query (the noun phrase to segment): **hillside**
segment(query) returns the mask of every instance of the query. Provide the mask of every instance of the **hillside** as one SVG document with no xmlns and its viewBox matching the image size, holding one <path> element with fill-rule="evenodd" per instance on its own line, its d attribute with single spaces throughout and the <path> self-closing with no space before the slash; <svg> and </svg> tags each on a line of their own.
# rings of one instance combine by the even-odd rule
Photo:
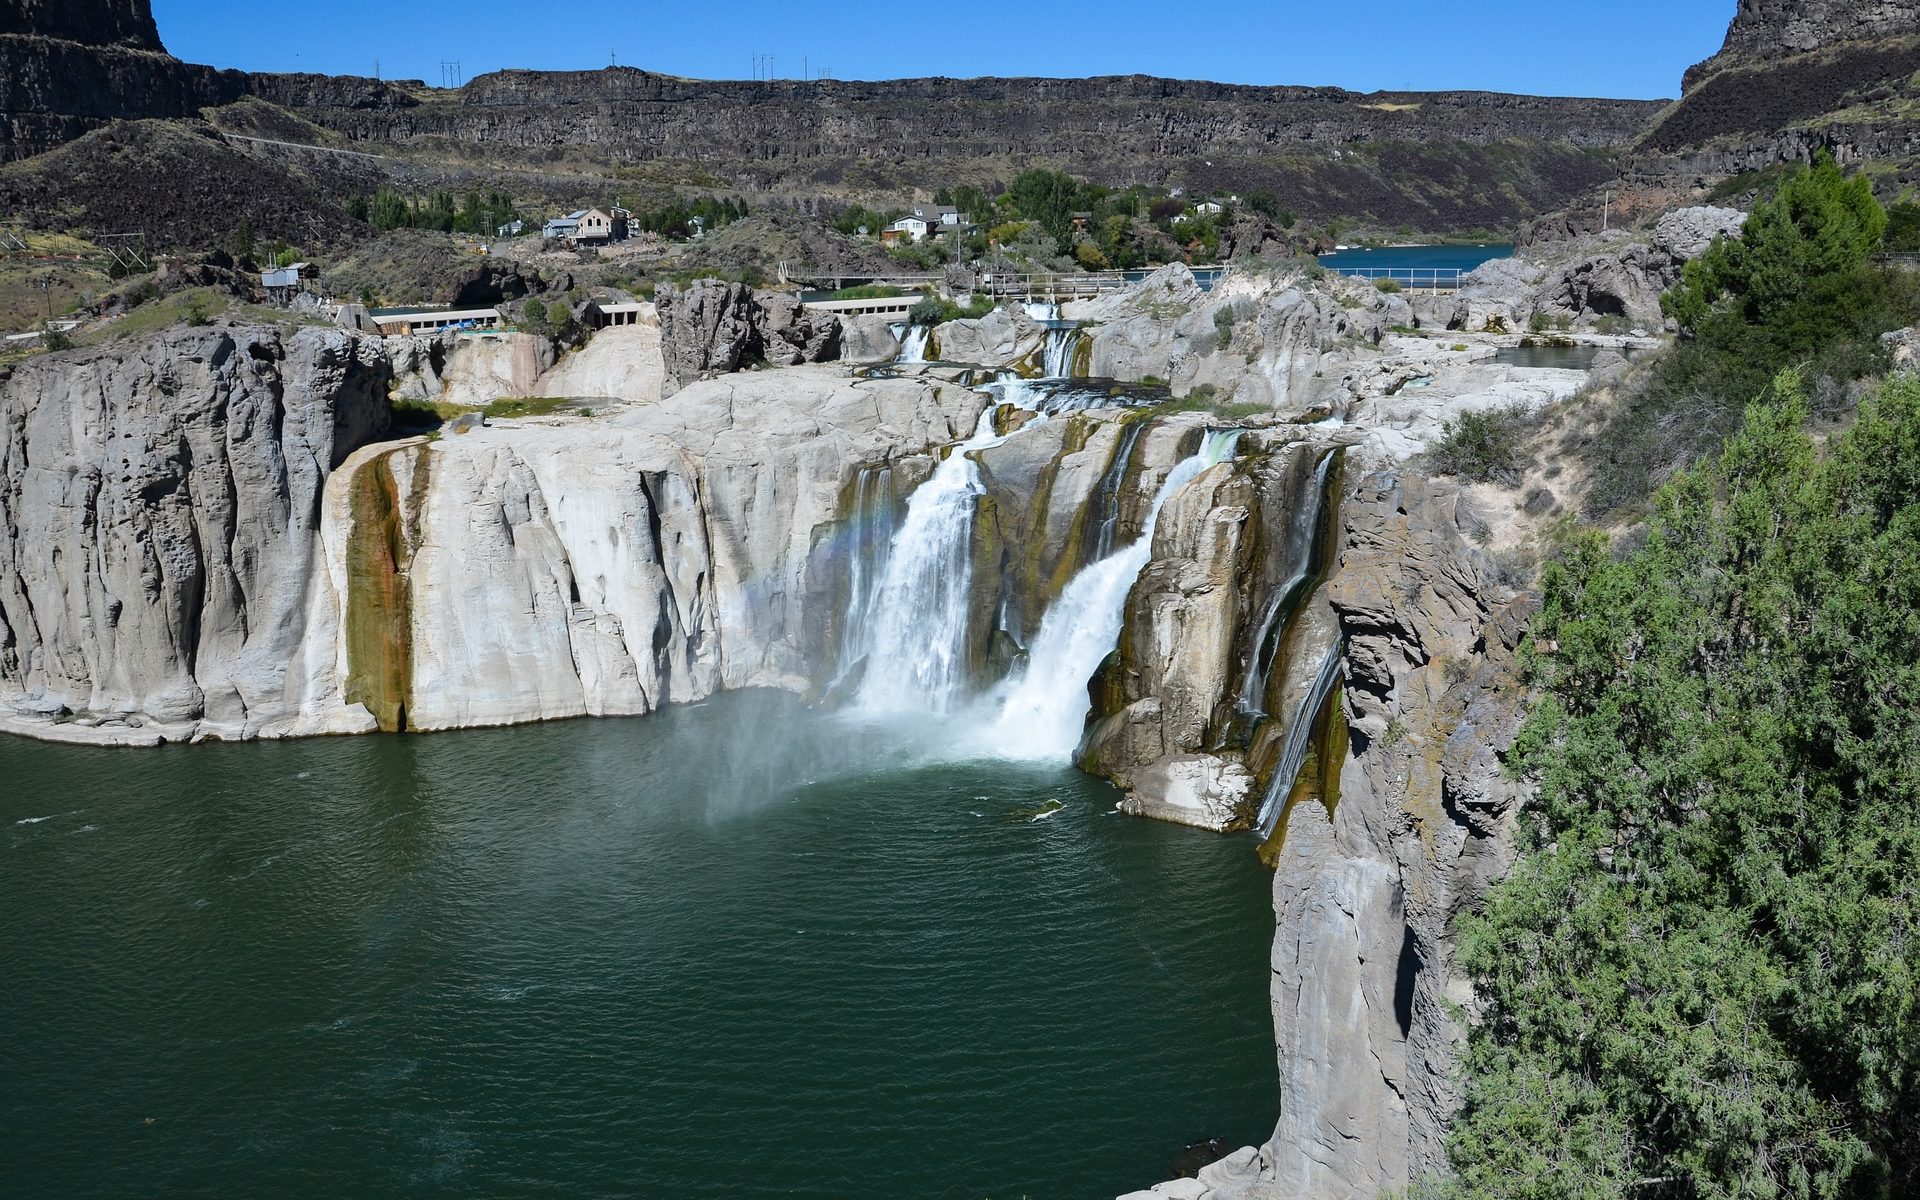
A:
<svg viewBox="0 0 1920 1200">
<path fill-rule="evenodd" d="M 599 171 L 654 183 L 771 193 L 803 205 L 815 197 L 898 195 L 966 183 L 1006 182 L 1027 166 L 1060 167 L 1100 184 L 1275 190 L 1308 219 L 1346 218 L 1431 231 L 1499 227 L 1552 209 L 1615 173 L 1610 155 L 1638 133 L 1659 105 L 1634 101 L 1543 98 L 1468 92 L 1359 94 L 1331 88 L 1253 87 L 1131 76 L 1084 79 L 915 79 L 872 82 L 691 80 L 627 68 L 585 72 L 506 71 L 478 77 L 456 91 L 352 77 L 253 75 L 182 63 L 165 52 L 146 0 L 0 0 L 0 161 L 41 154 L 114 120 L 185 118 L 254 97 L 337 139 L 432 165 L 484 162 L 521 170 Z"/>
</svg>

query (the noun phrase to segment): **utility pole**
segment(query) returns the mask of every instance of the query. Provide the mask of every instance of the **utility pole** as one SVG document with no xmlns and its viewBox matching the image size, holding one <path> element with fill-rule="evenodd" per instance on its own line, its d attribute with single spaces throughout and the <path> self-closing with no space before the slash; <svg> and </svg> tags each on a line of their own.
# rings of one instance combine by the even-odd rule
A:
<svg viewBox="0 0 1920 1200">
<path fill-rule="evenodd" d="M 1602 233 L 1604 234 L 1609 231 L 1611 194 L 1610 189 L 1603 193 L 1603 220 Z"/>
</svg>

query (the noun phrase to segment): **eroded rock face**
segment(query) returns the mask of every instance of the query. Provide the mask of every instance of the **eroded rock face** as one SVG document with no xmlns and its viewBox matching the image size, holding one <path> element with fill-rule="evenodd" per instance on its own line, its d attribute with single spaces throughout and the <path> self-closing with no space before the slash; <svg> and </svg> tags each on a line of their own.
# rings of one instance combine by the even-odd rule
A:
<svg viewBox="0 0 1920 1200">
<path fill-rule="evenodd" d="M 1689 91 L 1705 76 L 1733 62 L 1757 60 L 1819 49 L 1839 42 L 1903 36 L 1920 32 L 1920 0 L 1741 0 L 1720 54 L 1688 71 L 1684 84 Z"/>
<path fill-rule="evenodd" d="M 601 418 L 471 424 L 441 437 L 365 445 L 387 429 L 390 347 L 340 331 L 179 330 L 136 348 L 36 358 L 0 385 L 0 725 L 36 736 L 125 741 L 463 727 L 592 714 L 639 713 L 732 686 L 808 687 L 837 644 L 846 551 L 833 537 L 849 472 L 955 442 L 973 427 L 986 398 L 930 379 L 854 381 L 835 373 L 799 370 L 714 380 Z"/>
<path fill-rule="evenodd" d="M 1456 297 L 1423 299 L 1415 305 L 1423 321 L 1447 328 L 1474 329 L 1496 316 L 1513 331 L 1525 330 L 1534 312 L 1587 325 L 1601 317 L 1621 317 L 1637 328 L 1659 330 L 1666 322 L 1659 305 L 1660 295 L 1677 283 L 1686 262 L 1701 255 L 1717 237 L 1738 235 L 1747 215 L 1739 209 L 1699 206 L 1669 212 L 1643 233 L 1627 232 L 1533 245 L 1516 258 L 1490 261 L 1468 275 Z"/>
<path fill-rule="evenodd" d="M 701 378 L 733 372 L 758 361 L 780 366 L 832 361 L 840 355 L 841 328 L 838 316 L 807 312 L 793 296 L 777 293 L 756 293 L 745 285 L 703 278 L 683 289 L 663 286 L 656 298 L 667 391 L 671 392 Z"/>
<path fill-rule="evenodd" d="M 354 449 L 386 431 L 388 362 L 377 346 L 337 331 L 306 329 L 285 337 L 267 330 L 218 326 L 171 331 L 142 345 L 39 357 L 19 366 L 0 389 L 0 712 L 109 723 L 135 739 L 207 725 L 240 731 L 282 714 L 317 566 L 312 549 L 322 518 L 322 492 L 330 475 Z"/>
<path fill-rule="evenodd" d="M 96 46 L 113 46 L 154 51 L 163 50 L 148 0 L 0 0 L 0 34 L 36 35 Z"/>
</svg>

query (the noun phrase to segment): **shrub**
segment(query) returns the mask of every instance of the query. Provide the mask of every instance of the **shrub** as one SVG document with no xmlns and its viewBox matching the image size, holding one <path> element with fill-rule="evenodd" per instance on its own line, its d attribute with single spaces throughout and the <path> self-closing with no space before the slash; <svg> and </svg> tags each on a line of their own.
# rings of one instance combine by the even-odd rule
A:
<svg viewBox="0 0 1920 1200">
<path fill-rule="evenodd" d="M 188 303 L 185 314 L 185 323 L 190 326 L 199 327 L 210 325 L 212 321 L 212 317 L 209 313 L 202 298 L 195 296 Z"/>
<path fill-rule="evenodd" d="M 1444 425 L 1442 435 L 1429 452 L 1429 460 L 1435 472 L 1512 487 L 1519 483 L 1527 463 L 1523 450 L 1536 420 L 1524 404 L 1515 404 L 1464 413 Z"/>
<path fill-rule="evenodd" d="M 1539 334 L 1547 332 L 1551 326 L 1549 319 L 1543 311 L 1536 309 L 1530 316 L 1528 326 L 1530 333 Z"/>
<path fill-rule="evenodd" d="M 74 344 L 73 339 L 66 331 L 53 328 L 49 325 L 43 329 L 41 340 L 42 346 L 46 351 L 55 352 L 71 349 Z"/>
<path fill-rule="evenodd" d="M 1396 294 L 1402 292 L 1402 285 L 1397 281 L 1389 277 L 1382 277 L 1375 280 L 1373 285 L 1377 291 L 1386 294 Z"/>
<path fill-rule="evenodd" d="M 1237 321 L 1235 312 L 1230 305 L 1219 309 L 1214 313 L 1213 320 L 1219 339 L 1219 345 L 1223 349 L 1231 345 Z"/>
</svg>

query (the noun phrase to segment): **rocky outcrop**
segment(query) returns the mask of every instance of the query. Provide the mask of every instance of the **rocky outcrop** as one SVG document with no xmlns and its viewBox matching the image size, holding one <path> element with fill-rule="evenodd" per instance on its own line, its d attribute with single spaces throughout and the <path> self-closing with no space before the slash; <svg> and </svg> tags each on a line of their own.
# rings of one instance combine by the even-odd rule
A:
<svg viewBox="0 0 1920 1200">
<path fill-rule="evenodd" d="M 0 35 L 33 35 L 95 46 L 157 51 L 163 50 L 148 0 L 0 0 Z"/>
<path fill-rule="evenodd" d="M 1664 215 L 1647 230 L 1536 244 L 1513 258 L 1490 261 L 1468 275 L 1456 297 L 1418 299 L 1414 305 L 1423 322 L 1445 328 L 1476 328 L 1496 315 L 1513 331 L 1527 328 L 1534 313 L 1588 327 L 1601 317 L 1622 318 L 1638 329 L 1659 330 L 1665 323 L 1659 296 L 1679 281 L 1684 263 L 1699 256 L 1718 237 L 1739 235 L 1747 215 L 1739 209 L 1702 206 L 1679 209 Z"/>
<path fill-rule="evenodd" d="M 796 365 L 836 360 L 840 354 L 841 328 L 838 316 L 807 312 L 793 296 L 782 293 L 756 293 L 745 285 L 701 278 L 683 290 L 668 284 L 655 296 L 667 389 L 674 390 L 701 378 L 733 372 L 752 364 Z"/>
<path fill-rule="evenodd" d="M 1843 42 L 1910 36 L 1920 32 L 1920 0 L 1741 0 L 1720 54 L 1688 70 L 1683 84 L 1687 92 L 1718 70 L 1739 63 L 1760 62 L 1824 48 Z"/>
<path fill-rule="evenodd" d="M 322 490 L 349 453 L 388 427 L 388 362 L 376 346 L 336 331 L 309 329 L 285 337 L 258 328 L 179 329 L 137 347 L 44 356 L 20 365 L 0 385 L 0 711 L 43 734 L 82 731 L 140 739 L 210 727 L 239 731 L 282 714 L 294 679 L 308 601 L 320 570 L 313 548 L 322 519 Z"/>
<path fill-rule="evenodd" d="M 1016 306 L 1001 306 L 981 318 L 944 322 L 934 328 L 930 345 L 938 348 L 938 357 L 947 361 L 997 367 L 1007 366 L 1026 360 L 1033 360 L 1042 350 L 1047 330 Z"/>
<path fill-rule="evenodd" d="M 1340 551 L 1328 594 L 1343 645 L 1341 709 L 1351 748 L 1339 767 L 1337 785 L 1295 790 L 1269 845 L 1274 858 L 1273 1009 L 1281 1079 L 1280 1118 L 1272 1139 L 1200 1170 L 1196 1186 L 1179 1185 L 1196 1200 L 1288 1200 L 1297 1196 L 1366 1197 L 1404 1193 L 1422 1178 L 1445 1173 L 1444 1131 L 1457 1102 L 1452 1083 L 1459 1036 L 1452 1013 L 1472 998 L 1453 968 L 1455 922 L 1476 905 L 1511 862 L 1510 826 L 1525 796 L 1502 772 L 1501 760 L 1519 725 L 1524 693 L 1515 656 L 1532 603 L 1493 584 L 1462 531 L 1473 524 L 1455 492 L 1406 473 L 1382 472 L 1358 480 L 1343 494 Z M 1162 1188 L 1127 1200 L 1179 1193 Z"/>
<path fill-rule="evenodd" d="M 146 0 L 11 0 L 0 40 L 0 154 L 10 159 L 43 152 L 118 118 L 190 118 L 201 110 L 256 96 L 353 142 L 407 146 L 461 144 L 479 156 L 525 157 L 565 145 L 608 164 L 682 161 L 740 188 L 809 196 L 938 187 L 955 178 L 1002 178 L 1010 161 L 1070 163 L 1090 179 L 1118 186 L 1141 182 L 1243 190 L 1261 187 L 1295 198 L 1307 218 L 1359 216 L 1428 228 L 1499 226 L 1555 208 L 1611 175 L 1604 152 L 1628 142 L 1659 106 L 1635 101 L 1537 98 L 1474 92 L 1360 94 L 1331 88 L 1241 86 L 1134 76 L 1078 79 L 700 81 L 625 68 L 574 72 L 503 71 L 475 78 L 454 95 L 434 97 L 423 84 L 307 75 L 246 75 L 180 63 L 161 52 Z M 1258 225 L 1241 225 L 1229 241 L 1235 255 L 1284 244 Z"/>
</svg>

